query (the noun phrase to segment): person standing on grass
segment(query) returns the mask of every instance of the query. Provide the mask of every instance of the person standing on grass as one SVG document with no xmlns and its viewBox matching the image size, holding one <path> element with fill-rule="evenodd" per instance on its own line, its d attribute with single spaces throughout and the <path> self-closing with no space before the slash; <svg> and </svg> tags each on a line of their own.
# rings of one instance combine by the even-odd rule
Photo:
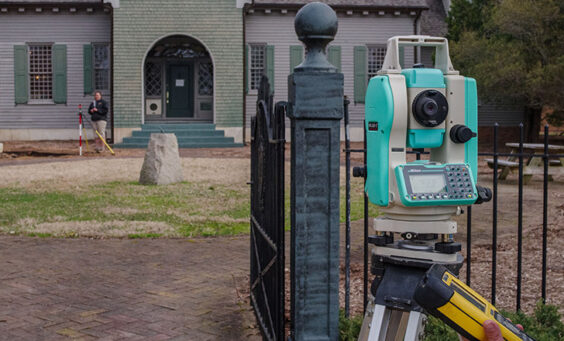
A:
<svg viewBox="0 0 564 341">
<path fill-rule="evenodd" d="M 91 116 L 92 125 L 94 130 L 95 142 L 95 149 L 98 153 L 102 151 L 104 146 L 102 141 L 96 133 L 96 130 L 104 140 L 106 138 L 105 133 L 108 117 L 108 105 L 106 101 L 102 99 L 102 95 L 100 91 L 96 91 L 94 97 L 94 101 L 90 104 L 88 112 Z"/>
</svg>

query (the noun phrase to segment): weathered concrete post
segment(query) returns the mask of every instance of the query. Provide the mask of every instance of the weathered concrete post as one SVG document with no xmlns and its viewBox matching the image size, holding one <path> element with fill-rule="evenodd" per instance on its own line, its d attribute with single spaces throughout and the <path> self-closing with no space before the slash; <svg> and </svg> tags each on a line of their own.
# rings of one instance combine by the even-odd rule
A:
<svg viewBox="0 0 564 341">
<path fill-rule="evenodd" d="M 289 77 L 289 108 L 288 115 L 291 120 L 291 263 L 291 302 L 292 340 L 338 340 L 339 296 L 339 178 L 340 121 L 343 116 L 343 76 L 327 59 L 325 49 L 328 43 L 334 39 L 338 26 L 336 13 L 327 5 L 317 2 L 302 7 L 295 18 L 295 29 L 299 39 L 306 45 L 306 57 L 302 64 L 297 66 Z"/>
</svg>

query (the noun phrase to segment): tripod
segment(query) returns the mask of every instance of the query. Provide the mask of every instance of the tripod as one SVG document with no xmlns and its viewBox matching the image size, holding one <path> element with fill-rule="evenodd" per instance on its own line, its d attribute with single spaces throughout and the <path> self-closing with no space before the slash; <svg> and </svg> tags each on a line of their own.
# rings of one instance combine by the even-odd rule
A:
<svg viewBox="0 0 564 341">
<path fill-rule="evenodd" d="M 359 341 L 411 341 L 422 340 L 424 325 L 426 317 L 422 308 L 414 301 L 413 296 L 416 286 L 431 266 L 438 263 L 443 265 L 453 272 L 458 273 L 463 261 L 462 256 L 456 252 L 449 254 L 438 252 L 432 252 L 425 248 L 426 245 L 432 245 L 432 241 L 427 242 L 417 241 L 408 242 L 404 240 L 393 243 L 392 234 L 383 234 L 368 240 L 375 245 L 372 252 L 371 273 L 375 275 L 370 291 L 371 295 L 359 337 Z"/>
</svg>

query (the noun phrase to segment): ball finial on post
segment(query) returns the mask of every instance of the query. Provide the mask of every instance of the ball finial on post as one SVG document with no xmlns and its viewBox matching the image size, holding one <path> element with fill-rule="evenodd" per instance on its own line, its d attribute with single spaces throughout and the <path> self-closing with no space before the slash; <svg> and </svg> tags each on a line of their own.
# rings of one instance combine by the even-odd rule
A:
<svg viewBox="0 0 564 341">
<path fill-rule="evenodd" d="M 329 6 L 320 2 L 312 2 L 302 7 L 298 12 L 295 19 L 295 30 L 298 37 L 306 46 L 306 53 L 305 60 L 293 70 L 297 72 L 314 71 L 337 72 L 337 68 L 328 61 L 325 50 L 327 45 L 333 40 L 337 32 L 338 26 L 337 16 L 334 10 Z"/>
</svg>

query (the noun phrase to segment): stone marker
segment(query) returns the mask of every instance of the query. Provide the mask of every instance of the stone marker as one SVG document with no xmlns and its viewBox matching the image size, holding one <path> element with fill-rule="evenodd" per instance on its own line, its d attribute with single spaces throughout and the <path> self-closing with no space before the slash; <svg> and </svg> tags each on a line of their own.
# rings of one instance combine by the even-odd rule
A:
<svg viewBox="0 0 564 341">
<path fill-rule="evenodd" d="M 0 143 L 0 154 L 4 153 L 3 152 L 3 143 Z"/>
<path fill-rule="evenodd" d="M 154 133 L 151 136 L 140 175 L 139 182 L 146 185 L 149 184 L 164 185 L 183 181 L 182 170 L 179 154 L 177 139 L 174 134 Z"/>
</svg>

